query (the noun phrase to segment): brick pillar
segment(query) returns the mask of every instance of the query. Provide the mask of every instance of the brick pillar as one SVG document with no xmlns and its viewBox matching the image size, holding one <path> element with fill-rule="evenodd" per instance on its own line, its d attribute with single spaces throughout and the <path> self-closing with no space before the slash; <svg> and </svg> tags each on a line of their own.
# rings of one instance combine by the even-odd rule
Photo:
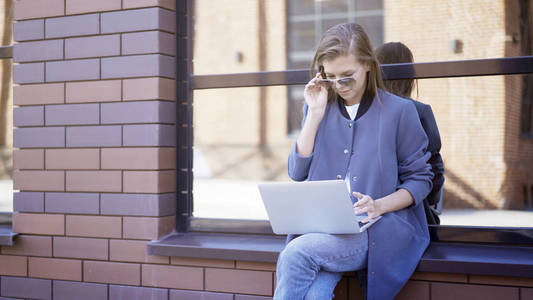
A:
<svg viewBox="0 0 533 300">
<path fill-rule="evenodd" d="M 103 300 L 112 290 L 111 284 L 142 286 L 142 269 L 151 266 L 146 264 L 170 264 L 170 257 L 146 256 L 146 243 L 172 232 L 175 222 L 175 51 L 175 1 L 161 0 L 17 0 L 15 5 L 14 48 L 14 106 L 14 148 L 14 189 L 19 190 L 14 196 L 13 230 L 20 234 L 13 247 L 3 247 L 0 255 L 1 297 L 23 297 L 44 299 L 67 298 L 71 295 L 90 295 Z"/>
</svg>

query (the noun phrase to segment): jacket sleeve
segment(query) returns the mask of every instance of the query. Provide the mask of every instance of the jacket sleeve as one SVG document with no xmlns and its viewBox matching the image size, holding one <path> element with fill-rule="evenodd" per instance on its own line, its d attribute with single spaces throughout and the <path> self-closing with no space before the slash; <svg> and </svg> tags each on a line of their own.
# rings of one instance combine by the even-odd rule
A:
<svg viewBox="0 0 533 300">
<path fill-rule="evenodd" d="M 298 153 L 296 149 L 297 145 L 295 142 L 289 155 L 288 162 L 288 174 L 290 178 L 296 181 L 303 181 L 307 179 L 309 170 L 313 157 L 314 151 L 308 156 L 303 156 Z M 307 113 L 307 104 L 304 104 L 303 109 L 303 116 L 301 125 L 303 129 Z"/>
<path fill-rule="evenodd" d="M 435 119 L 434 115 L 430 106 L 426 105 L 427 107 L 424 111 L 421 119 L 423 127 L 429 139 L 428 150 L 431 154 L 429 162 L 431 166 L 431 170 L 434 175 L 432 182 L 433 187 L 430 193 L 427 197 L 429 204 L 432 205 L 436 204 L 440 199 L 444 182 L 444 167 L 443 160 L 440 154 L 441 142 L 439 131 Z"/>
<path fill-rule="evenodd" d="M 420 122 L 419 117 L 414 104 L 410 103 L 403 106 L 398 124 L 397 133 L 397 147 L 399 182 L 397 189 L 403 188 L 410 192 L 414 200 L 414 206 L 419 205 L 431 190 L 433 174 L 430 166 L 427 162 L 432 154 L 427 151 L 428 139 Z"/>
</svg>

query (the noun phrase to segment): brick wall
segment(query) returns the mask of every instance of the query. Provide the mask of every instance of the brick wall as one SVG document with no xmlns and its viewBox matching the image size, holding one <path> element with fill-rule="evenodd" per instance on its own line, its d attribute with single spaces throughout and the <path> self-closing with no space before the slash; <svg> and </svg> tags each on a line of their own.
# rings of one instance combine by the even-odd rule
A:
<svg viewBox="0 0 533 300">
<path fill-rule="evenodd" d="M 158 273 L 179 271 L 182 276 L 201 273 L 201 269 L 172 267 L 169 257 L 146 256 L 146 242 L 172 232 L 175 222 L 175 20 L 175 1 L 125 0 L 85 1 L 73 0 L 20 0 L 15 2 L 14 47 L 14 127 L 14 188 L 21 191 L 14 194 L 13 230 L 20 234 L 13 247 L 2 247 L 0 257 L 0 295 L 4 297 L 52 299 L 66 299 L 78 294 L 90 295 L 102 300 L 101 294 L 124 295 L 149 291 L 119 286 L 157 286 Z"/>
<path fill-rule="evenodd" d="M 520 300 L 533 299 L 533 279 L 529 278 L 520 278 L 489 276 L 457 274 L 416 272 L 408 283 L 400 293 L 396 299 L 421 299 L 442 300 L 446 299 L 463 300 L 495 300 L 499 299 Z"/>
<path fill-rule="evenodd" d="M 512 300 L 520 300 L 533 299 L 533 279 L 527 278 L 502 277 L 444 273 L 415 272 L 409 281 L 400 292 L 395 299 L 398 300 L 442 300 L 496 300 L 505 299 Z M 340 282 L 335 291 L 335 300 L 362 300 L 356 279 L 351 274 L 347 274 Z"/>
</svg>

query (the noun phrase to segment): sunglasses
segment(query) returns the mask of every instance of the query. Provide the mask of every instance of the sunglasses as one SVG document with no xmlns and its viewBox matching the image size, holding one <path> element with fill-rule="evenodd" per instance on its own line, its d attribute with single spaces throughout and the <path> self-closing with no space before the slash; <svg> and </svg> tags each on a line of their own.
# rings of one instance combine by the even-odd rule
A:
<svg viewBox="0 0 533 300">
<path fill-rule="evenodd" d="M 323 79 L 319 79 L 319 82 L 323 84 L 329 88 L 335 86 L 336 86 L 337 83 L 342 86 L 346 86 L 351 85 L 357 81 L 354 79 L 355 73 L 350 76 L 337 79 L 326 79 L 328 78 Z"/>
</svg>

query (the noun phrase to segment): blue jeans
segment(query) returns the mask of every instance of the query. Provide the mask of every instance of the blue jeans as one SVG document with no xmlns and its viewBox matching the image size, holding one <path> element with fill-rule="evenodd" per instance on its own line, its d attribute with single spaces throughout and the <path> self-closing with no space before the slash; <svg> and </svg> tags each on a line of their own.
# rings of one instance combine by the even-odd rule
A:
<svg viewBox="0 0 533 300">
<path fill-rule="evenodd" d="M 361 233 L 337 235 L 318 233 L 305 234 L 294 239 L 288 243 L 278 258 L 276 274 L 277 280 L 274 299 L 279 300 L 285 299 L 290 300 L 307 299 L 332 299 L 335 286 L 342 277 L 343 272 L 363 269 L 367 267 L 368 245 L 368 236 L 366 231 Z"/>
</svg>

